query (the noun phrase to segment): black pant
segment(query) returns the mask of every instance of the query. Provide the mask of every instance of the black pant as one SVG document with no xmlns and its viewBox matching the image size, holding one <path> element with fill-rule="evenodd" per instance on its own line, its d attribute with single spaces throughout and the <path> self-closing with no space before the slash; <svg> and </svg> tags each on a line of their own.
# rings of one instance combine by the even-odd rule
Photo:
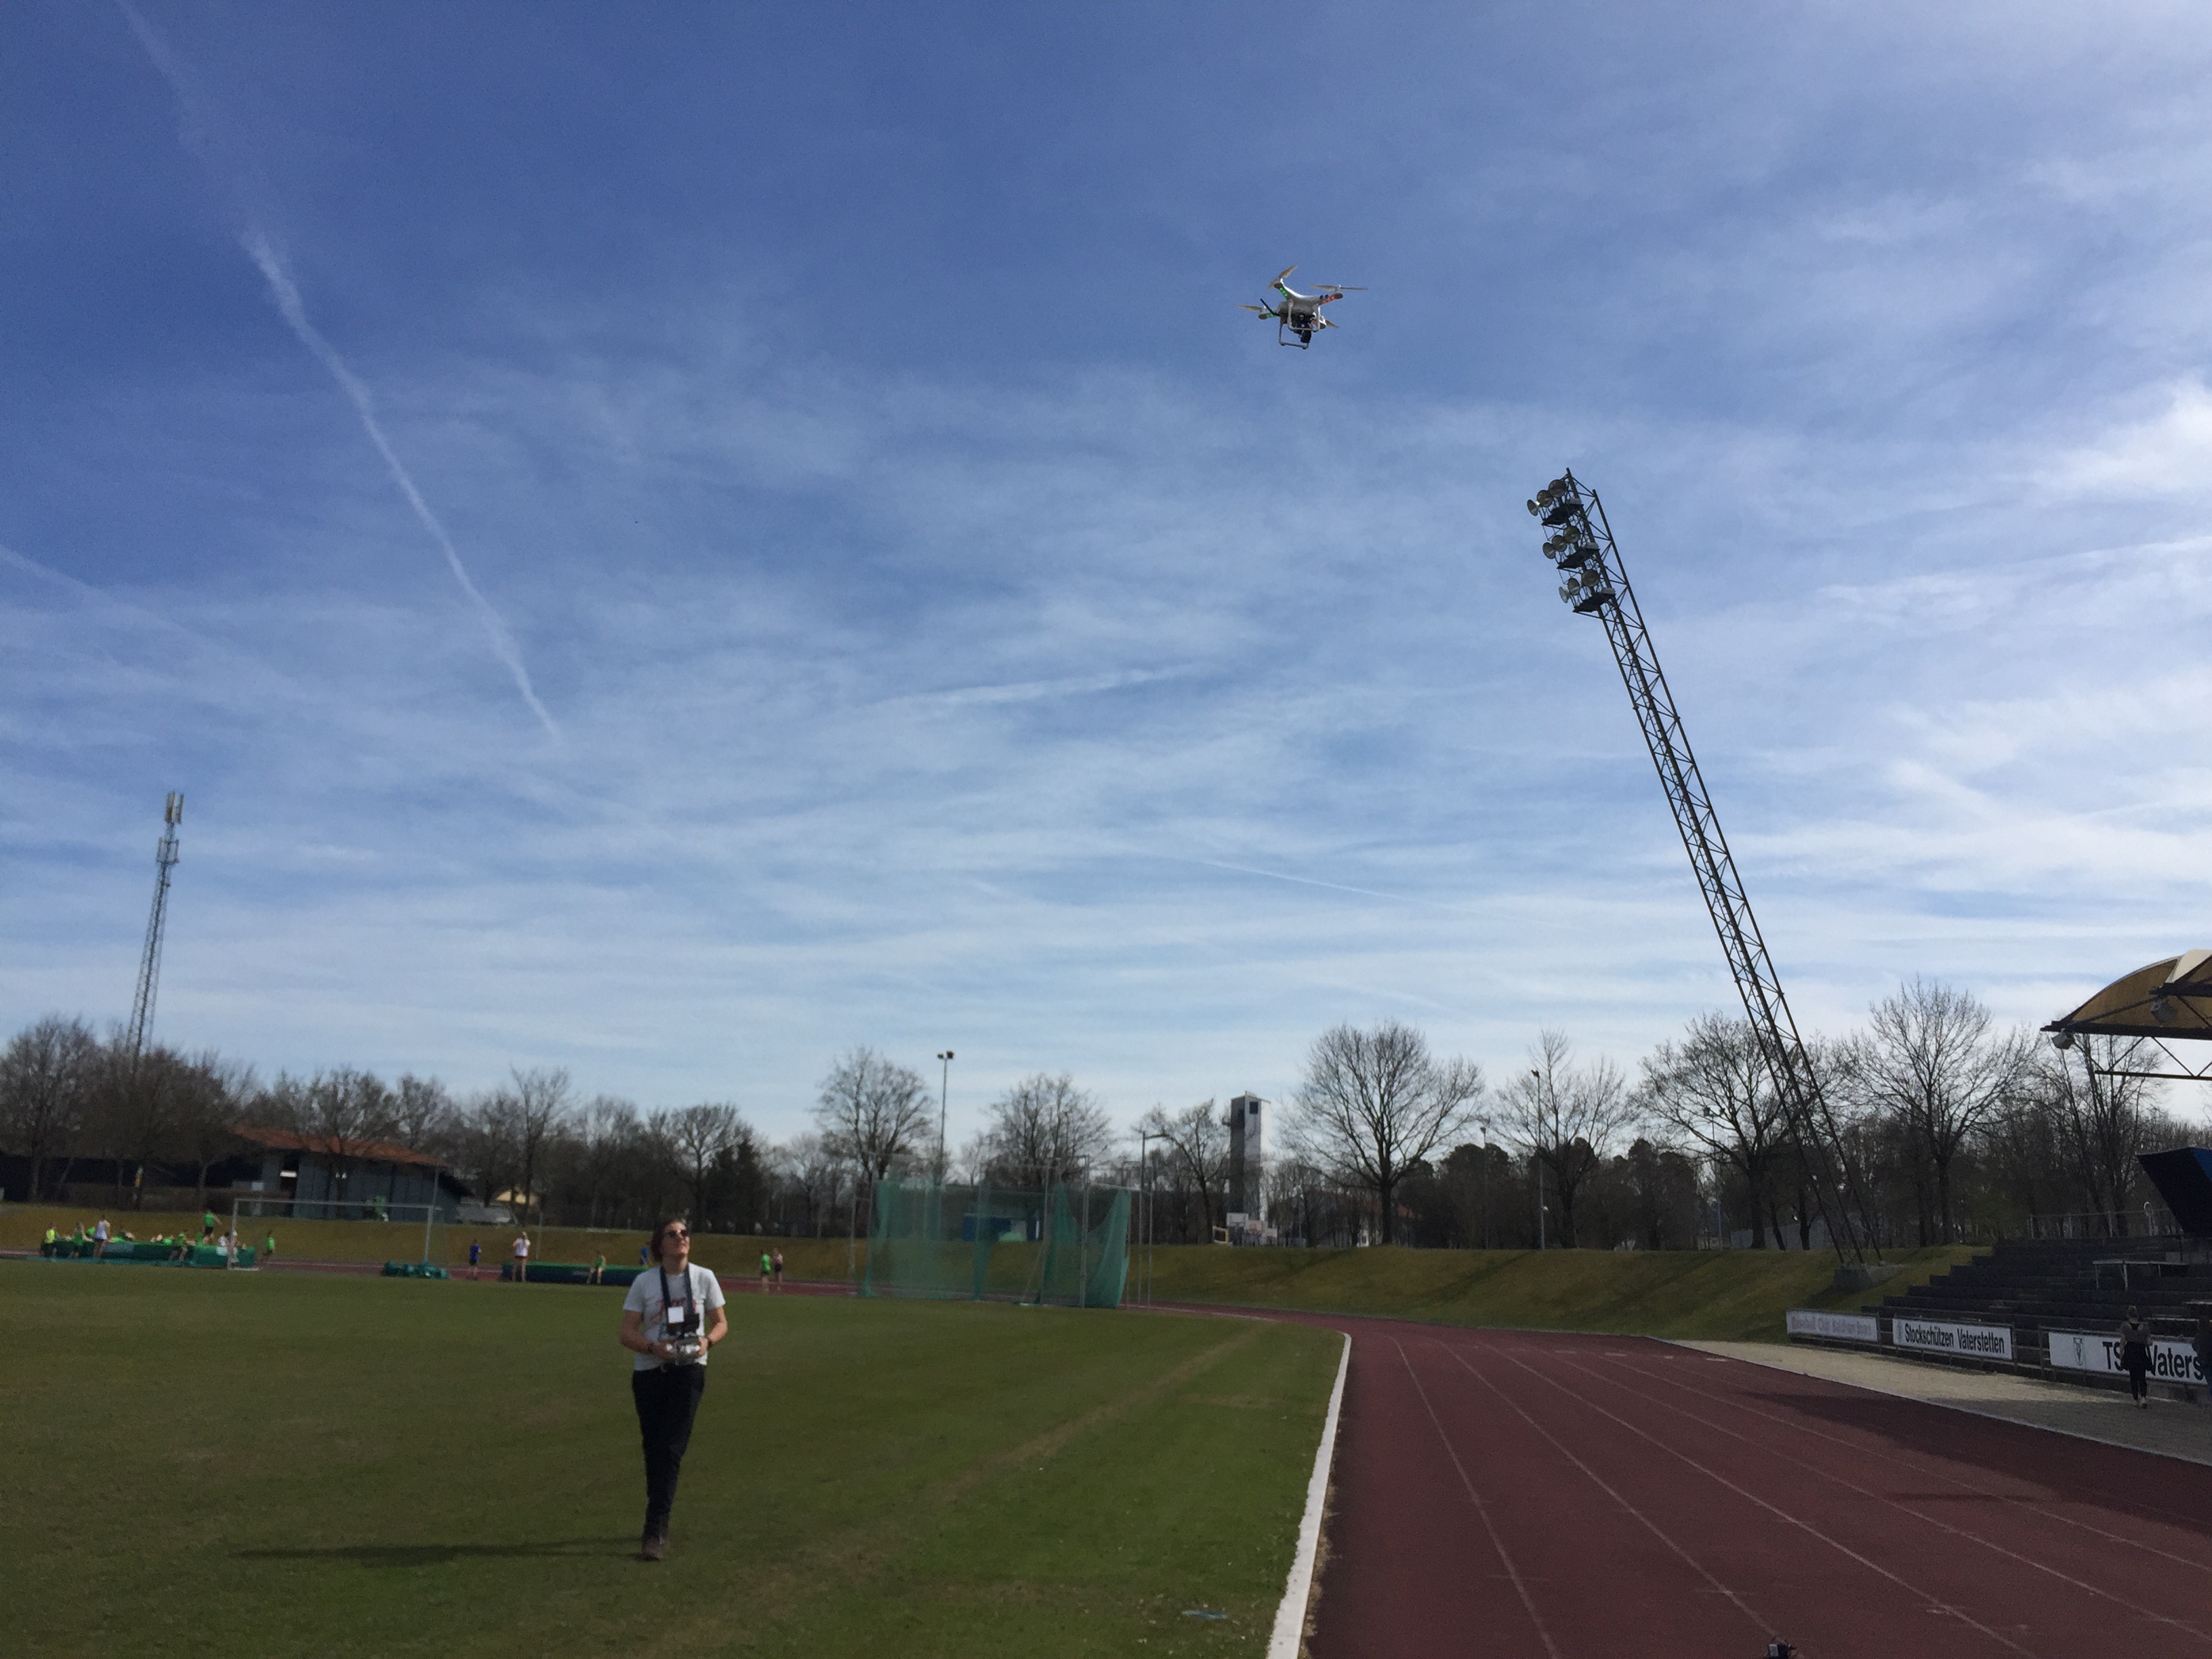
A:
<svg viewBox="0 0 2212 1659">
<path fill-rule="evenodd" d="M 2149 1364 L 2148 1350 L 2130 1345 L 2124 1348 L 2123 1362 L 2130 1380 L 2131 1398 L 2142 1399 L 2147 1396 L 2147 1378 Z"/>
<path fill-rule="evenodd" d="M 648 1534 L 665 1536 L 684 1455 L 705 1381 L 705 1367 L 700 1364 L 678 1364 L 633 1372 L 633 1392 L 641 1428 L 647 1488 L 647 1504 L 645 1529 Z"/>
</svg>

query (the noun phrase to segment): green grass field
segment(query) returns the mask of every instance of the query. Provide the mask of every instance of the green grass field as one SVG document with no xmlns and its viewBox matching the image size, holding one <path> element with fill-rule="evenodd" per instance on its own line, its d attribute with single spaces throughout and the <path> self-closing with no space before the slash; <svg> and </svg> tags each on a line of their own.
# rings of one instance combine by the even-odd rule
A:
<svg viewBox="0 0 2212 1659">
<path fill-rule="evenodd" d="M 6 1650 L 45 1656 L 406 1656 L 466 1650 L 550 1656 L 665 1654 L 992 1656 L 1260 1653 L 1279 1595 L 1341 1340 L 1311 1328 L 1137 1314 L 797 1297 L 734 1296 L 685 1468 L 668 1563 L 633 1560 L 644 1497 L 614 1291 L 0 1261 L 0 1555 Z"/>
<path fill-rule="evenodd" d="M 1972 1247 L 1937 1247 L 1892 1255 L 1905 1271 L 1871 1294 L 1833 1291 L 1832 1254 L 1756 1250 L 1643 1252 L 1364 1249 L 1302 1250 L 1163 1246 L 1152 1254 L 1155 1298 L 1221 1305 L 1365 1314 L 1458 1324 L 1592 1331 L 1707 1340 L 1784 1340 L 1783 1316 L 1789 1308 L 1856 1309 L 1920 1283 L 1970 1258 Z M 420 1256 L 422 1230 L 393 1224 L 278 1221 L 280 1258 L 376 1261 Z M 535 1229 L 538 1261 L 586 1261 L 602 1250 L 612 1263 L 634 1264 L 643 1234 Z M 732 1285 L 755 1278 L 760 1249 L 778 1242 L 750 1235 L 702 1235 L 696 1255 Z M 781 1240 L 790 1274 L 797 1279 L 845 1280 L 849 1244 L 840 1238 Z M 11 1206 L 0 1213 L 0 1248 L 30 1249 L 48 1224 L 65 1231 L 94 1217 L 85 1211 Z M 440 1236 L 447 1261 L 464 1262 L 471 1239 L 483 1243 L 487 1271 L 496 1273 L 514 1229 L 447 1229 Z M 993 1285 L 1012 1294 L 1030 1281 L 1036 1246 L 1004 1243 L 992 1252 Z M 142 1236 L 197 1226 L 198 1218 L 116 1212 L 113 1218 Z"/>
<path fill-rule="evenodd" d="M 1376 1315 L 1455 1324 L 1644 1334 L 1685 1339 L 1784 1340 L 1784 1314 L 1790 1307 L 1856 1309 L 1931 1278 L 1974 1254 L 1967 1247 L 1942 1247 L 1892 1255 L 1905 1270 L 1872 1293 L 1833 1291 L 1834 1257 L 1830 1254 L 1742 1250 L 1673 1252 L 1243 1249 L 1197 1247 L 1158 1249 L 1153 1255 L 1152 1294 L 1157 1300 Z"/>
</svg>

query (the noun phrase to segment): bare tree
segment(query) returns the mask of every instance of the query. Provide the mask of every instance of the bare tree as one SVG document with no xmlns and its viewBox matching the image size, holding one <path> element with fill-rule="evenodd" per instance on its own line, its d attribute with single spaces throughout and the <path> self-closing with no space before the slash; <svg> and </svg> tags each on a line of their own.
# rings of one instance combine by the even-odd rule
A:
<svg viewBox="0 0 2212 1659">
<path fill-rule="evenodd" d="M 1136 1125 L 1146 1136 L 1161 1141 L 1167 1153 L 1164 1161 L 1174 1189 L 1181 1195 L 1195 1195 L 1200 1207 L 1203 1238 L 1211 1239 L 1213 1228 L 1225 1223 L 1225 1181 L 1229 1148 L 1228 1132 L 1214 1098 L 1210 1098 L 1173 1115 L 1155 1105 Z"/>
<path fill-rule="evenodd" d="M 819 1133 L 801 1133 L 785 1144 L 778 1152 L 778 1164 L 790 1190 L 799 1197 L 804 1213 L 801 1230 L 810 1230 L 818 1237 L 823 1232 L 826 1218 L 834 1212 L 842 1192 L 847 1163 Z"/>
<path fill-rule="evenodd" d="M 478 1191 L 480 1201 L 489 1206 L 517 1180 L 515 1105 L 509 1091 L 494 1090 L 474 1096 L 461 1114 L 459 1139 L 466 1169 Z"/>
<path fill-rule="evenodd" d="M 1907 1131 L 1934 1178 L 1938 1224 L 1944 1242 L 1953 1238 L 1952 1172 L 1960 1151 L 2017 1097 L 2033 1055 L 2024 1034 L 1996 1032 L 1990 1011 L 1968 992 L 1917 977 L 1872 1006 L 1870 1028 L 1842 1050 L 1844 1084 L 1863 1109 L 1893 1115 Z"/>
<path fill-rule="evenodd" d="M 548 1139 L 567 1119 L 571 1106 L 570 1076 L 565 1068 L 511 1069 L 510 1111 L 515 1154 L 526 1209 L 538 1199 L 538 1176 Z"/>
<path fill-rule="evenodd" d="M 90 1070 L 87 1108 L 88 1138 L 112 1163 L 115 1201 L 121 1203 L 126 1183 L 134 1188 L 133 1206 L 143 1206 L 144 1173 L 161 1159 L 173 1133 L 178 1095 L 176 1073 L 182 1062 L 173 1050 L 150 1044 L 134 1055 L 123 1032 L 117 1028 L 98 1050 L 96 1062 Z"/>
<path fill-rule="evenodd" d="M 602 1095 L 594 1097 L 582 1112 L 579 1146 L 587 1201 L 587 1225 L 599 1227 L 603 1198 L 616 1176 L 617 1164 L 636 1142 L 641 1132 L 638 1108 L 627 1099 Z"/>
<path fill-rule="evenodd" d="M 882 1181 L 895 1165 L 911 1158 L 928 1145 L 933 1125 L 930 1094 L 920 1074 L 863 1046 L 839 1059 L 823 1082 L 813 1114 L 818 1130 L 840 1155 L 854 1162 L 866 1181 Z"/>
<path fill-rule="evenodd" d="M 1371 1193 L 1379 1210 L 1382 1243 L 1395 1242 L 1396 1190 L 1413 1167 L 1449 1143 L 1467 1125 L 1484 1085 L 1479 1067 L 1466 1060 L 1439 1060 L 1431 1055 L 1425 1037 L 1416 1029 L 1387 1019 L 1365 1032 L 1345 1023 L 1323 1033 L 1311 1047 L 1295 1099 L 1294 1141 L 1346 1183 Z"/>
<path fill-rule="evenodd" d="M 1530 1055 L 1533 1066 L 1504 1091 L 1504 1121 L 1510 1133 L 1549 1176 L 1559 1204 L 1559 1240 L 1563 1248 L 1577 1247 L 1575 1204 L 1584 1182 L 1602 1166 L 1618 1134 L 1633 1120 L 1634 1110 L 1619 1069 L 1607 1058 L 1585 1066 L 1573 1063 L 1571 1042 L 1564 1033 L 1548 1029 L 1541 1031 Z"/>
<path fill-rule="evenodd" d="M 177 1146 L 195 1166 L 197 1202 L 207 1204 L 207 1170 L 235 1150 L 237 1128 L 242 1107 L 257 1091 L 252 1066 L 226 1059 L 209 1049 L 179 1068 L 174 1083 L 178 1096 L 173 1123 Z"/>
<path fill-rule="evenodd" d="M 1018 1081 L 992 1103 L 984 1139 L 988 1177 L 996 1182 L 1041 1190 L 1058 1182 L 1075 1183 L 1110 1150 L 1115 1133 L 1110 1121 L 1093 1095 L 1078 1087 L 1068 1073 L 1054 1076 L 1039 1072 Z"/>
<path fill-rule="evenodd" d="M 452 1095 L 438 1079 L 422 1079 L 410 1073 L 402 1075 L 392 1091 L 391 1104 L 392 1136 L 398 1145 L 417 1153 L 441 1154 L 449 1150 L 455 1132 L 457 1114 Z"/>
<path fill-rule="evenodd" d="M 1642 1061 L 1643 1079 L 1635 1102 L 1656 1121 L 1692 1142 L 1712 1163 L 1742 1177 L 1750 1195 L 1754 1245 L 1763 1248 L 1771 1226 L 1775 1248 L 1784 1248 L 1779 1221 L 1771 1212 L 1769 1183 L 1790 1152 L 1790 1137 L 1784 1101 L 1777 1092 L 1757 1037 L 1747 1021 L 1707 1012 L 1694 1018 L 1682 1043 L 1665 1042 Z"/>
<path fill-rule="evenodd" d="M 31 1196 L 34 1201 L 46 1188 L 45 1172 L 48 1162 L 60 1158 L 65 1183 L 70 1153 L 84 1129 L 100 1057 L 99 1039 L 83 1021 L 51 1014 L 16 1035 L 0 1055 L 0 1139 L 30 1162 Z"/>
<path fill-rule="evenodd" d="M 390 1090 L 373 1073 L 343 1066 L 316 1073 L 304 1090 L 302 1131 L 322 1143 L 318 1148 L 329 1160 L 334 1199 L 344 1200 L 356 1160 L 365 1154 L 368 1143 L 386 1140 L 393 1131 Z"/>
<path fill-rule="evenodd" d="M 691 1193 L 691 1224 L 697 1229 L 706 1225 L 708 1187 L 719 1163 L 750 1140 L 752 1132 L 735 1107 L 726 1104 L 701 1103 L 675 1111 L 654 1114 L 653 1121 L 656 1133 L 666 1141 Z"/>
<path fill-rule="evenodd" d="M 2068 1049 L 2050 1051 L 2033 1066 L 2028 1093 L 2029 1102 L 2049 1115 L 2057 1139 L 2074 1169 L 2090 1210 L 2105 1218 L 2116 1236 L 2126 1237 L 2130 1230 L 2129 1200 L 2148 1127 L 2152 1083 L 2141 1076 L 2111 1076 L 2113 1070 L 2129 1067 L 2142 1040 L 2090 1036 L 2076 1038 Z"/>
</svg>

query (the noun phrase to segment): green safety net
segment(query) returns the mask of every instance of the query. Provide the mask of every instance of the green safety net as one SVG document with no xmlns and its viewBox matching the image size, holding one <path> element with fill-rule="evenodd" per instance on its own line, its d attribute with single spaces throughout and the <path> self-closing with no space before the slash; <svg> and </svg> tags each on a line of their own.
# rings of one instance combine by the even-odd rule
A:
<svg viewBox="0 0 2212 1659">
<path fill-rule="evenodd" d="M 1115 1307 L 1121 1298 L 1126 1275 L 1130 1194 L 1125 1190 L 1056 1188 L 1053 1188 L 1050 1231 L 1045 1242 L 1037 1300 L 1069 1305 Z"/>
<path fill-rule="evenodd" d="M 1118 1306 L 1126 1273 L 1129 1194 L 1121 1189 L 1052 1188 L 1045 1192 L 889 1178 L 874 1184 L 861 1294 L 960 1299 L 1004 1299 L 1100 1307 Z"/>
</svg>

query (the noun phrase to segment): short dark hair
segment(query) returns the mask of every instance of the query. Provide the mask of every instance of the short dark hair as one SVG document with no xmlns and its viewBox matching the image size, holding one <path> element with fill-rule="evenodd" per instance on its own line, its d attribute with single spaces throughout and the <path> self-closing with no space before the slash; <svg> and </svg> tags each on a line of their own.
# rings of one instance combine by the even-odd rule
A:
<svg viewBox="0 0 2212 1659">
<path fill-rule="evenodd" d="M 668 1228 L 674 1225 L 682 1225 L 688 1234 L 690 1231 L 688 1217 L 681 1214 L 668 1216 L 657 1222 L 651 1238 L 651 1252 L 656 1256 L 659 1255 Z"/>
</svg>

